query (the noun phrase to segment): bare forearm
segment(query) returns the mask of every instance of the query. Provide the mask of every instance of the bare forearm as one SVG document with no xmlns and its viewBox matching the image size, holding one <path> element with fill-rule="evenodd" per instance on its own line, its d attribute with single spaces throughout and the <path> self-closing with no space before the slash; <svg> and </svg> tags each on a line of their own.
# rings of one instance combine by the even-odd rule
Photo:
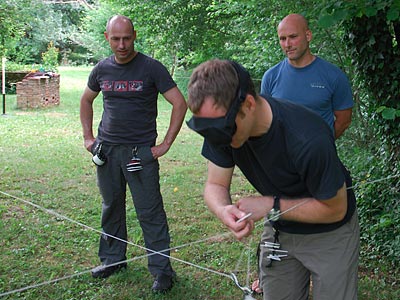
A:
<svg viewBox="0 0 400 300">
<path fill-rule="evenodd" d="M 282 198 L 280 201 L 280 210 L 282 214 L 280 218 L 284 220 L 305 223 L 321 224 L 326 223 L 332 223 L 342 220 L 347 210 L 347 196 L 345 186 L 338 190 L 337 195 L 330 199 L 326 200 L 318 200 L 314 198 L 300 198 L 295 200 Z M 239 209 L 245 212 L 252 212 L 254 220 L 259 220 L 266 216 L 273 206 L 273 198 L 269 196 L 255 196 L 240 199 L 237 205 Z"/>
<path fill-rule="evenodd" d="M 163 142 L 167 144 L 169 147 L 172 145 L 176 138 L 182 126 L 183 121 L 186 113 L 186 105 L 183 105 L 178 107 L 174 107 L 171 114 L 170 122 L 168 130 L 164 138 Z"/>
<path fill-rule="evenodd" d="M 93 133 L 93 128 L 92 130 L 93 122 L 93 102 L 99 92 L 95 92 L 86 87 L 80 101 L 80 118 L 82 126 L 84 142 L 84 147 L 90 152 L 95 139 Z"/>
<path fill-rule="evenodd" d="M 181 128 L 187 109 L 187 105 L 183 96 L 179 89 L 176 86 L 163 94 L 164 98 L 173 106 L 168 130 L 164 138 L 163 143 L 170 147 L 176 138 Z"/>
<path fill-rule="evenodd" d="M 338 111 L 334 111 L 335 119 L 334 125 L 335 139 L 339 138 L 350 125 L 351 124 L 352 110 L 350 107 L 349 109 Z"/>
<path fill-rule="evenodd" d="M 93 135 L 93 131 L 92 127 L 93 125 L 93 109 L 91 105 L 90 105 L 86 102 L 81 102 L 80 113 L 80 118 L 82 126 L 83 134 L 84 139 L 90 139 L 94 137 Z"/>
<path fill-rule="evenodd" d="M 221 219 L 221 211 L 228 205 L 232 204 L 229 192 L 225 187 L 216 184 L 212 184 L 206 183 L 204 191 L 204 196 L 205 202 L 211 212 Z"/>
<path fill-rule="evenodd" d="M 343 124 L 335 122 L 334 127 L 335 135 L 335 139 L 338 139 L 345 131 L 349 126 L 350 124 L 351 123 Z"/>
<path fill-rule="evenodd" d="M 239 240 L 244 237 L 250 235 L 254 227 L 254 221 L 249 219 L 242 222 L 236 222 L 238 220 L 246 215 L 243 211 L 239 210 L 237 206 L 232 204 L 230 193 L 229 191 L 233 172 L 233 168 L 221 168 L 215 165 L 211 162 L 208 163 L 208 178 L 205 187 L 204 194 L 204 198 L 209 210 L 219 218 Z"/>
<path fill-rule="evenodd" d="M 96 97 L 97 97 L 98 93 L 98 92 L 93 91 L 88 87 L 86 87 L 81 97 L 80 104 L 80 118 L 82 126 L 83 132 L 83 136 L 85 140 L 92 140 L 94 139 L 92 126 L 93 124 L 93 102 Z"/>
<path fill-rule="evenodd" d="M 286 212 L 281 217 L 281 219 L 291 221 L 299 222 L 303 223 L 324 224 L 333 223 L 342 220 L 345 214 L 346 210 L 342 208 L 332 207 L 327 204 L 323 201 L 317 200 L 313 198 L 305 198 L 298 200 L 281 200 L 281 212 Z"/>
</svg>

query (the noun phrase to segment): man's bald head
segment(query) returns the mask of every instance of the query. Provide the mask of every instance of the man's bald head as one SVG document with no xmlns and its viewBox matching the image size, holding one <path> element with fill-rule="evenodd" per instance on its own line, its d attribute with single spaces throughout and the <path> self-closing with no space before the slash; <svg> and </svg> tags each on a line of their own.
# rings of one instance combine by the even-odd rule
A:
<svg viewBox="0 0 400 300">
<path fill-rule="evenodd" d="M 131 19 L 125 16 L 121 15 L 115 15 L 108 20 L 106 27 L 106 32 L 109 32 L 112 27 L 116 24 L 118 23 L 123 24 L 124 22 L 126 26 L 127 23 L 132 29 L 132 33 L 134 31 L 134 27 L 133 23 Z"/>
<path fill-rule="evenodd" d="M 309 27 L 307 19 L 302 15 L 300 14 L 290 14 L 281 20 L 281 21 L 278 26 L 278 31 L 279 29 L 279 28 L 287 24 L 293 24 L 297 27 L 300 28 L 305 31 L 309 30 Z"/>
</svg>

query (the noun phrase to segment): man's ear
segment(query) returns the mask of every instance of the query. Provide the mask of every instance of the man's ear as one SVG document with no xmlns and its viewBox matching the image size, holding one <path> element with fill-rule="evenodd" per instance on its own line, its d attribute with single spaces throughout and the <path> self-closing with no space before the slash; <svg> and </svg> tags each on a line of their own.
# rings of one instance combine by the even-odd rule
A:
<svg viewBox="0 0 400 300">
<path fill-rule="evenodd" d="M 105 39 L 108 40 L 108 35 L 106 31 L 105 30 L 104 35 Z"/>
<path fill-rule="evenodd" d="M 307 30 L 306 33 L 306 37 L 308 42 L 310 42 L 312 39 L 312 31 L 311 30 Z"/>
<path fill-rule="evenodd" d="M 251 94 L 247 94 L 246 97 L 241 105 L 239 112 L 239 113 L 244 114 L 250 113 L 250 112 L 255 110 L 256 108 L 256 103 L 255 99 Z"/>
<path fill-rule="evenodd" d="M 250 94 L 248 93 L 246 96 L 245 100 L 244 100 L 243 104 L 248 110 L 252 110 L 256 109 L 256 101 L 254 97 Z"/>
</svg>

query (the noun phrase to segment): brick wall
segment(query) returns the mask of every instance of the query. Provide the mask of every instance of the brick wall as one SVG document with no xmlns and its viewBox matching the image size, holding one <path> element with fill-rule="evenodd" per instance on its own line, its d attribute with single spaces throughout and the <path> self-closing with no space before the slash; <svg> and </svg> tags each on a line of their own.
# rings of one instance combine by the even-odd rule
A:
<svg viewBox="0 0 400 300">
<path fill-rule="evenodd" d="M 59 105 L 60 101 L 59 91 L 60 81 L 60 75 L 54 73 L 52 77 L 46 76 L 30 76 L 25 78 L 21 81 L 17 83 L 16 91 L 17 95 L 17 108 L 23 109 L 34 108 L 39 108 L 57 105 Z"/>
</svg>

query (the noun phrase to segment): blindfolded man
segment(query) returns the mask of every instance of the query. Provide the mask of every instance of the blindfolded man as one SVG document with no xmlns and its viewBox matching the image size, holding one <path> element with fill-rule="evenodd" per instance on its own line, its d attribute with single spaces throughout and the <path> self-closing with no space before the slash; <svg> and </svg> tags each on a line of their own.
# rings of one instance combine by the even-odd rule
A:
<svg viewBox="0 0 400 300">
<path fill-rule="evenodd" d="M 313 283 L 313 294 L 316 299 L 357 299 L 357 275 L 359 240 L 359 229 L 355 199 L 349 174 L 337 156 L 334 137 L 331 129 L 317 114 L 297 104 L 256 94 L 252 81 L 247 71 L 237 63 L 224 60 L 211 60 L 200 65 L 193 71 L 188 87 L 188 106 L 194 115 L 187 125 L 205 138 L 201 154 L 208 160 L 208 175 L 205 185 L 204 198 L 209 209 L 240 239 L 251 234 L 256 220 L 266 219 L 260 246 L 266 245 L 265 242 L 275 243 L 281 250 L 287 251 L 287 256 L 281 258 L 268 247 L 261 247 L 260 262 L 260 277 L 265 299 L 308 299 L 311 276 Z M 260 194 L 242 198 L 233 204 L 229 192 L 235 165 L 239 167 L 244 175 Z M 249 213 L 251 217 L 241 222 L 236 221 Z"/>
</svg>

